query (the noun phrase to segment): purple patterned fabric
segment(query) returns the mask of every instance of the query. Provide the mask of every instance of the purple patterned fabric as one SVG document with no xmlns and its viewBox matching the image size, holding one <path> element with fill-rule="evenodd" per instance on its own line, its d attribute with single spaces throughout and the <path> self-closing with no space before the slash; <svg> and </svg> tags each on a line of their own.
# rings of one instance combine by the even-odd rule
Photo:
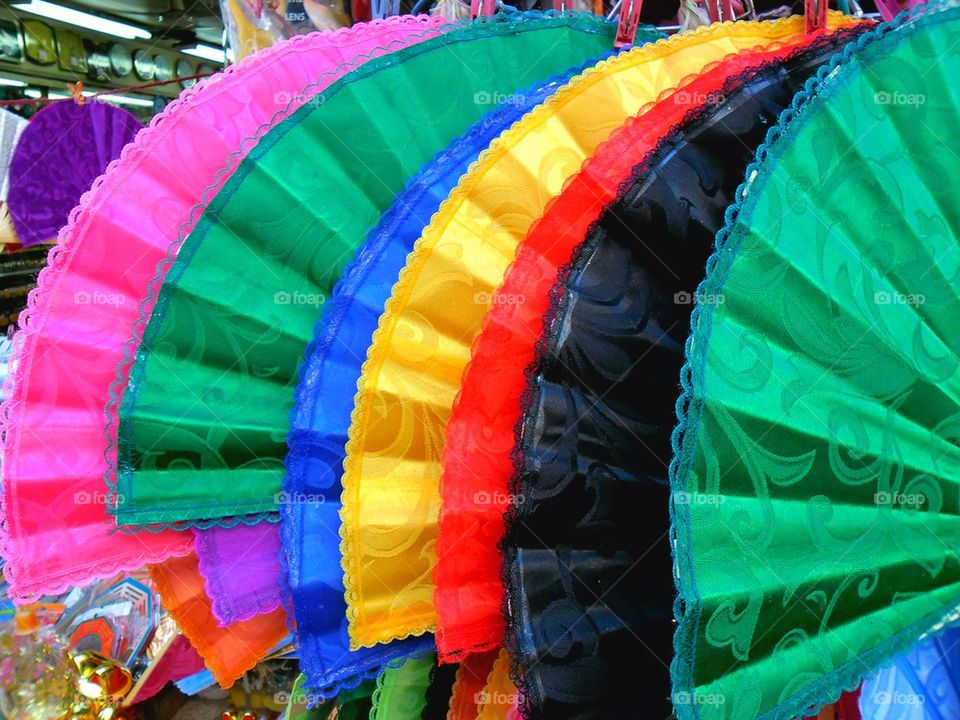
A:
<svg viewBox="0 0 960 720">
<path fill-rule="evenodd" d="M 134 116 L 127 111 L 104 103 L 91 101 L 81 106 L 71 99 L 49 105 L 34 116 L 23 133 L 11 160 L 9 176 L 10 184 L 7 201 L 17 234 L 25 246 L 53 239 L 67 222 L 70 211 L 77 205 L 82 195 L 143 126 Z"/>
<path fill-rule="evenodd" d="M 211 599 L 213 611 L 221 627 L 276 609 L 281 603 L 279 551 L 281 546 L 275 526 L 269 522 L 251 526 L 240 524 L 230 528 L 218 527 L 195 531 L 195 551 L 199 558 L 200 570 L 205 579 L 207 593 Z"/>
</svg>

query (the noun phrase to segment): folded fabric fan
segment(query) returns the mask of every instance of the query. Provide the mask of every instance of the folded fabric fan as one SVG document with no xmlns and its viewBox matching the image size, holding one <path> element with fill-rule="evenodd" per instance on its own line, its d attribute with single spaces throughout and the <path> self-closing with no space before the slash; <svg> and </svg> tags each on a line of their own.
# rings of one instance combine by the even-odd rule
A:
<svg viewBox="0 0 960 720">
<path fill-rule="evenodd" d="M 514 430 L 519 417 L 526 380 L 525 369 L 534 359 L 534 347 L 549 305 L 549 293 L 560 266 L 568 261 L 572 251 L 633 168 L 693 108 L 720 101 L 727 80 L 761 64 L 786 58 L 800 44 L 812 41 L 817 35 L 805 36 L 770 53 L 743 52 L 711 68 L 626 123 L 605 142 L 568 183 L 529 232 L 496 295 L 503 298 L 522 298 L 522 302 L 494 302 L 471 349 L 470 360 L 447 424 L 444 447 L 437 563 L 434 572 L 438 636 L 442 638 L 444 647 L 479 648 L 501 643 L 504 633 L 501 557 L 497 546 L 503 534 L 503 514 L 509 504 L 509 481 L 513 471 Z"/>
<path fill-rule="evenodd" d="M 768 23 L 734 23 L 717 25 L 636 49 L 603 62 L 571 82 L 494 142 L 451 194 L 415 246 L 379 322 L 358 387 L 343 474 L 342 512 L 343 554 L 352 647 L 360 647 L 430 630 L 435 623 L 432 576 L 438 522 L 440 461 L 445 424 L 469 356 L 470 344 L 492 302 L 502 300 L 493 296 L 526 231 L 590 153 L 631 115 L 691 74 L 737 50 L 788 38 L 802 30 L 800 17 Z M 447 646 L 443 638 L 437 640 L 445 658 L 455 657 L 460 648 Z"/>
<path fill-rule="evenodd" d="M 959 216 L 955 185 L 947 180 L 960 172 L 949 138 L 958 121 L 957 96 L 951 89 L 960 70 L 960 8 L 953 3 L 928 5 L 898 25 L 886 25 L 854 44 L 795 101 L 751 166 L 696 297 L 704 300 L 693 313 L 671 475 L 673 527 L 679 590 L 677 652 L 672 671 L 677 717 L 790 719 L 830 700 L 928 633 L 940 630 L 960 603 L 957 372 L 956 308 L 960 282 Z"/>
<path fill-rule="evenodd" d="M 419 645 L 415 640 L 351 652 L 344 619 L 346 608 L 340 552 L 339 516 L 342 466 L 355 390 L 365 352 L 392 287 L 420 232 L 469 166 L 494 138 L 550 95 L 577 71 L 573 71 L 543 84 L 511 95 L 500 108 L 491 111 L 422 169 L 395 198 L 339 280 L 317 326 L 301 372 L 290 430 L 281 508 L 283 545 L 288 569 L 288 587 L 295 611 L 302 669 L 311 687 L 322 688 L 336 682 L 345 671 L 355 673 L 371 669 Z M 273 527 L 260 530 L 264 533 L 276 532 Z"/>
<path fill-rule="evenodd" d="M 251 145 L 251 137 L 314 96 L 353 65 L 373 55 L 438 34 L 438 22 L 420 16 L 302 37 L 277 45 L 195 86 L 166 108 L 86 195 L 61 237 L 22 322 L 15 357 L 17 371 L 10 400 L 4 408 L 6 433 L 3 447 L 6 575 L 14 598 L 22 599 L 52 592 L 191 550 L 190 533 L 132 537 L 113 534 L 116 524 L 105 508 L 104 477 L 114 445 L 105 441 L 103 416 L 124 350 L 140 312 L 147 313 L 147 286 L 179 232 L 188 232 L 196 218 L 193 210 L 207 186 L 228 176 L 227 157 L 239 159 Z M 107 425 L 115 433 L 116 423 L 108 411 Z"/>
<path fill-rule="evenodd" d="M 212 611 L 221 627 L 279 608 L 282 602 L 280 582 L 280 558 L 281 548 L 279 538 L 272 525 L 254 525 L 239 524 L 233 527 L 194 531 L 195 538 L 194 549 L 198 559 L 199 570 L 205 581 L 206 592 L 211 601 Z"/>
<path fill-rule="evenodd" d="M 943 720 L 960 717 L 960 629 L 954 627 L 938 636 L 925 638 L 893 662 L 865 681 L 860 696 L 860 706 L 864 718 L 868 720 Z"/>
<path fill-rule="evenodd" d="M 31 120 L 18 141 L 9 165 L 9 182 L 6 199 L 16 232 L 22 243 L 27 246 L 53 239 L 67 223 L 69 214 L 94 181 L 121 152 L 143 126 L 130 112 L 106 103 L 91 101 L 80 104 L 71 100 L 54 103 L 40 110 Z"/>
<path fill-rule="evenodd" d="M 409 659 L 387 666 L 377 678 L 377 685 L 372 697 L 372 707 L 369 720 L 419 720 L 426 705 L 426 697 L 432 670 L 435 666 L 435 655 L 431 653 L 422 657 Z"/>
<path fill-rule="evenodd" d="M 516 499 L 508 511 L 503 545 L 509 609 L 507 640 L 517 666 L 528 716 L 549 718 L 664 717 L 671 713 L 667 693 L 673 630 L 667 475 L 676 393 L 670 378 L 678 377 L 690 310 L 683 293 L 701 277 L 711 242 L 756 147 L 804 82 L 840 48 L 846 37 L 821 37 L 783 62 L 768 63 L 728 80 L 712 101 L 700 106 L 659 142 L 622 183 L 618 199 L 602 212 L 555 281 L 535 363 L 529 367 L 522 422 L 518 426 L 517 471 L 509 490 Z"/>
<path fill-rule="evenodd" d="M 322 102 L 301 109 L 263 138 L 212 202 L 181 249 L 167 277 L 138 352 L 120 414 L 118 492 L 126 501 L 116 508 L 119 524 L 194 522 L 236 515 L 276 512 L 296 370 L 322 306 L 345 263 L 406 181 L 488 109 L 480 98 L 508 94 L 610 49 L 613 26 L 594 16 L 533 13 L 479 21 L 362 66 L 325 90 Z"/>
<path fill-rule="evenodd" d="M 196 555 L 181 556 L 149 567 L 151 577 L 155 584 L 163 606 L 202 658 L 220 687 L 228 688 L 249 669 L 253 667 L 287 636 L 287 621 L 282 608 L 222 627 L 218 625 L 212 611 L 210 600 L 204 591 L 204 578 L 200 573 Z"/>
</svg>

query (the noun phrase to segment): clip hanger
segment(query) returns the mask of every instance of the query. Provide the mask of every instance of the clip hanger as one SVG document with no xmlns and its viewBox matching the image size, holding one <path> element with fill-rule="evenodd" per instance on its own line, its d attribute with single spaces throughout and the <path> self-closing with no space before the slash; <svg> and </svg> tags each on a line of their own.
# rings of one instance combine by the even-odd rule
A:
<svg viewBox="0 0 960 720">
<path fill-rule="evenodd" d="M 619 13 L 619 20 L 615 43 L 615 48 L 618 49 L 632 45 L 634 42 L 639 23 L 643 0 L 622 0 Z"/>
<path fill-rule="evenodd" d="M 811 33 L 826 28 L 827 22 L 828 0 L 804 0 L 805 29 L 807 33 Z"/>
<path fill-rule="evenodd" d="M 493 15 L 496 7 L 496 0 L 471 0 L 471 18 L 475 19 L 480 16 L 489 17 Z"/>
</svg>

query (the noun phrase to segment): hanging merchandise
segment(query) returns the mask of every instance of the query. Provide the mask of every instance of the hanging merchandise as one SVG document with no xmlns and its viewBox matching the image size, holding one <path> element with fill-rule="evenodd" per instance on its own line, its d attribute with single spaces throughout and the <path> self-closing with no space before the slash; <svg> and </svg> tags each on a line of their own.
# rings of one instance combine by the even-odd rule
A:
<svg viewBox="0 0 960 720">
<path fill-rule="evenodd" d="M 124 389 L 130 356 L 123 351 L 139 318 L 149 316 L 148 285 L 160 263 L 197 221 L 195 207 L 210 184 L 221 185 L 258 136 L 276 119 L 307 103 L 350 68 L 343 59 L 356 57 L 355 65 L 395 47 L 417 42 L 440 32 L 437 19 L 407 17 L 333 33 L 293 39 L 199 83 L 166 108 L 89 193 L 60 238 L 22 322 L 16 352 L 13 392 L 5 404 L 4 477 L 4 551 L 12 596 L 24 599 L 191 551 L 190 533 L 158 533 L 136 537 L 115 533 L 115 523 L 108 510 L 104 478 L 117 453 L 104 434 L 104 405 L 108 406 L 107 436 L 115 444 L 116 420 L 110 400 Z M 63 436 L 70 436 L 69 453 L 63 446 Z M 52 498 L 58 498 L 54 511 L 47 511 Z M 76 556 L 77 547 L 85 548 L 83 559 Z"/>
<path fill-rule="evenodd" d="M 509 482 L 513 469 L 514 430 L 520 415 L 526 381 L 525 370 L 534 358 L 534 347 L 550 302 L 549 292 L 560 266 L 568 261 L 573 249 L 637 163 L 694 109 L 719 104 L 762 63 L 785 59 L 819 37 L 812 34 L 769 53 L 744 52 L 721 63 L 669 94 L 653 107 L 631 119 L 599 147 L 530 229 L 496 295 L 514 302 L 493 302 L 470 352 L 471 357 L 446 428 L 441 483 L 441 505 L 435 574 L 439 646 L 469 649 L 500 644 L 504 634 L 501 559 L 497 546 L 503 535 L 503 514 L 511 502 Z M 839 44 L 851 30 L 836 39 Z"/>
<path fill-rule="evenodd" d="M 29 122 L 24 118 L 6 110 L 0 110 L 0 252 L 8 249 L 12 246 L 19 247 L 21 243 L 12 222 L 7 204 L 7 198 L 9 187 L 9 172 L 11 159 L 20 137 Z"/>
<path fill-rule="evenodd" d="M 420 720 L 422 712 L 426 704 L 426 697 L 432 670 L 435 666 L 435 655 L 429 654 L 419 658 L 413 658 L 389 665 L 383 671 L 376 680 L 376 688 L 373 694 L 370 720 Z"/>
<path fill-rule="evenodd" d="M 125 501 L 114 508 L 119 525 L 188 522 L 206 527 L 230 516 L 259 514 L 263 520 L 276 520 L 276 495 L 280 490 L 297 368 L 323 306 L 344 265 L 408 179 L 427 161 L 486 112 L 478 94 L 510 94 L 533 78 L 551 76 L 607 50 L 612 42 L 612 25 L 591 16 L 532 14 L 473 23 L 365 64 L 324 91 L 323 102 L 303 107 L 262 139 L 212 201 L 181 248 L 162 287 L 153 285 L 157 302 L 143 337 L 120 410 L 117 493 Z M 464 76 L 462 63 L 468 63 L 474 72 Z"/>
<path fill-rule="evenodd" d="M 303 667 L 312 687 L 324 687 L 337 678 L 343 665 L 358 670 L 373 668 L 395 657 L 397 652 L 417 647 L 416 641 L 378 646 L 351 654 L 348 635 L 342 621 L 346 610 L 340 554 L 339 518 L 342 464 L 356 385 L 367 345 L 395 280 L 422 229 L 467 168 L 495 137 L 552 95 L 575 71 L 545 83 L 500 99 L 500 103 L 414 176 L 373 228 L 340 279 L 316 326 L 301 373 L 291 423 L 281 504 L 283 545 L 288 566 L 288 584 L 298 622 L 297 633 Z"/>
<path fill-rule="evenodd" d="M 510 656 L 505 650 L 501 650 L 493 664 L 483 688 L 476 697 L 478 711 L 477 720 L 507 720 L 516 710 L 519 698 L 516 687 L 510 677 Z"/>
<path fill-rule="evenodd" d="M 680 720 L 752 717 L 786 719 L 818 706 L 954 618 L 960 593 L 956 426 L 957 410 L 952 395 L 958 365 L 952 328 L 960 253 L 955 242 L 958 221 L 950 176 L 958 172 L 948 139 L 958 113 L 951 84 L 960 70 L 960 55 L 953 49 L 960 24 L 960 8 L 950 3 L 921 7 L 915 16 L 882 27 L 853 44 L 796 99 L 751 165 L 696 296 L 719 301 L 698 303 L 693 312 L 671 474 L 679 622 L 672 670 L 674 695 L 692 702 L 674 704 Z M 694 702 L 722 696 L 724 705 Z"/>
<path fill-rule="evenodd" d="M 79 102 L 68 100 L 51 104 L 34 115 L 19 139 L 10 162 L 6 202 L 18 237 L 27 246 L 54 239 L 67 223 L 69 215 L 96 178 L 101 175 L 109 163 L 119 157 L 121 150 L 143 126 L 130 112 L 99 101 Z"/>
<path fill-rule="evenodd" d="M 204 579 L 200 572 L 197 557 L 191 554 L 183 557 L 172 558 L 160 564 L 150 566 L 150 575 L 157 587 L 163 606 L 176 621 L 177 625 L 203 659 L 217 683 L 226 688 L 231 687 L 240 676 L 264 658 L 287 637 L 286 614 L 282 608 L 222 627 L 218 623 L 204 589 Z"/>
<path fill-rule="evenodd" d="M 590 153 L 630 116 L 693 73 L 739 49 L 785 40 L 803 31 L 799 18 L 767 23 L 727 23 L 641 47 L 602 62 L 574 80 L 496 140 L 451 193 L 420 238 L 400 274 L 372 340 L 360 379 L 344 464 L 342 510 L 343 556 L 352 647 L 359 647 L 427 631 L 435 625 L 433 572 L 439 505 L 439 481 L 445 425 L 469 357 L 470 346 L 522 237 Z M 445 657 L 455 657 L 460 648 L 445 648 L 442 637 L 438 644 Z"/>
<path fill-rule="evenodd" d="M 492 650 L 480 653 L 475 653 L 465 656 L 458 667 L 449 705 L 449 713 L 446 720 L 475 720 L 479 711 L 478 703 L 482 697 L 481 693 L 485 686 L 495 663 L 500 654 L 500 650 Z"/>
</svg>

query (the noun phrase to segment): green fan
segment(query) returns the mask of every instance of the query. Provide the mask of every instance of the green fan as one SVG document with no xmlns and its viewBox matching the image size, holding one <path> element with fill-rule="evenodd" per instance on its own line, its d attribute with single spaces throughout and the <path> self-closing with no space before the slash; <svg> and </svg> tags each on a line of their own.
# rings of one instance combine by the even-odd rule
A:
<svg viewBox="0 0 960 720">
<path fill-rule="evenodd" d="M 372 698 L 372 709 L 369 720 L 420 720 L 427 703 L 427 692 L 431 682 L 431 675 L 436 663 L 436 655 L 431 653 L 423 657 L 395 661 L 387 666 L 377 678 L 375 691 Z"/>
<path fill-rule="evenodd" d="M 866 35 L 799 95 L 751 166 L 696 297 L 710 300 L 697 307 L 688 344 L 672 474 L 673 537 L 680 595 L 673 676 L 675 709 L 680 720 L 778 720 L 806 716 L 928 633 L 955 619 L 960 600 L 960 203 L 960 156 L 954 146 L 960 118 L 960 8 L 954 3 L 932 7 Z"/>
<path fill-rule="evenodd" d="M 120 412 L 117 522 L 124 526 L 189 521 L 276 512 L 296 373 L 324 302 L 360 243 L 410 177 L 503 97 L 610 50 L 615 27 L 594 15 L 529 13 L 480 21 L 366 63 L 341 79 L 263 138 L 207 207 L 170 268 L 136 356 Z M 640 39 L 657 37 L 651 30 Z"/>
</svg>

